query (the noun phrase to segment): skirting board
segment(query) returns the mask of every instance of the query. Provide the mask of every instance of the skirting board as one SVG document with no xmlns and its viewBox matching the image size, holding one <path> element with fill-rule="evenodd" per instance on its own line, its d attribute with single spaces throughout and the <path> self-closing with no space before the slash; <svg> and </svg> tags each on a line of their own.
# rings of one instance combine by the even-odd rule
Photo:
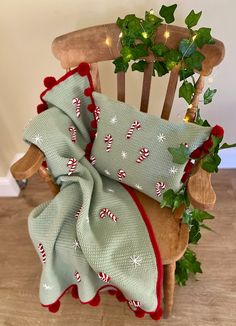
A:
<svg viewBox="0 0 236 326">
<path fill-rule="evenodd" d="M 18 197 L 20 192 L 20 189 L 17 183 L 9 171 L 5 177 L 0 177 L 0 197 Z M 12 162 L 11 161 L 11 165 L 22 157 L 25 154 L 19 153 L 17 154 L 16 154 Z"/>
<path fill-rule="evenodd" d="M 229 168 L 235 169 L 236 167 L 236 148 L 230 148 L 228 149 L 221 150 L 219 151 L 219 155 L 221 158 L 221 163 L 219 167 L 219 168 L 224 169 L 224 168 L 231 169 Z"/>
</svg>

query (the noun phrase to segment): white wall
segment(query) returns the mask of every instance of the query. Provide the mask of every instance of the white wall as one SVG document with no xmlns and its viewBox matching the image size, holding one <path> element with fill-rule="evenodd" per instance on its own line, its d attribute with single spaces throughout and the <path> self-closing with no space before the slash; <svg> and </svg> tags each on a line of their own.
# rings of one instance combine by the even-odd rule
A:
<svg viewBox="0 0 236 326">
<path fill-rule="evenodd" d="M 6 174 L 10 163 L 15 153 L 25 151 L 26 147 L 21 140 L 23 127 L 30 118 L 35 115 L 40 93 L 43 89 L 42 82 L 44 76 L 51 75 L 59 77 L 63 72 L 58 63 L 51 53 L 50 47 L 52 40 L 57 36 L 78 29 L 102 23 L 114 22 L 118 15 L 122 17 L 132 12 L 142 16 L 145 10 L 154 9 L 158 10 L 162 4 L 173 5 L 174 1 L 140 0 L 133 1 L 121 0 L 117 1 L 103 0 L 98 1 L 72 0 L 1 0 L 0 5 L 0 119 L 0 176 Z M 199 26 L 207 26 L 212 27 L 213 35 L 224 42 L 226 47 L 226 58 L 214 75 L 213 87 L 218 89 L 214 102 L 202 109 L 203 113 L 213 124 L 218 123 L 224 126 L 226 132 L 225 140 L 229 142 L 235 142 L 236 138 L 235 75 L 235 56 L 236 50 L 234 30 L 236 2 L 228 0 L 201 0 L 195 1 L 191 0 L 185 1 L 175 1 L 178 5 L 176 23 L 182 25 L 185 17 L 191 9 L 204 11 Z M 115 94 L 115 77 L 112 73 L 113 67 L 102 64 L 101 71 L 102 75 L 103 91 L 111 95 Z M 138 105 L 136 94 L 140 94 L 140 84 L 136 89 L 132 86 L 142 80 L 139 73 L 133 73 L 128 75 L 131 81 L 128 87 L 128 102 Z M 163 95 L 165 89 L 156 78 L 152 90 L 151 113 L 160 111 L 161 102 L 157 90 Z M 177 112 L 185 112 L 185 103 L 181 100 L 177 100 L 176 106 L 171 119 L 181 119 Z M 111 78 L 114 83 L 106 83 Z"/>
</svg>

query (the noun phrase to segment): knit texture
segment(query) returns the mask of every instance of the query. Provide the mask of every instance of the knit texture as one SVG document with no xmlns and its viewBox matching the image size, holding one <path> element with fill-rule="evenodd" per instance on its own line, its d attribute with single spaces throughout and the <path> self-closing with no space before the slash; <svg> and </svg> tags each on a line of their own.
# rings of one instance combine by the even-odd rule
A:
<svg viewBox="0 0 236 326">
<path fill-rule="evenodd" d="M 93 144 L 92 153 L 96 158 L 96 162 L 95 167 L 100 173 L 135 188 L 155 199 L 161 201 L 164 190 L 172 189 L 175 191 L 179 190 L 182 185 L 181 181 L 186 163 L 182 164 L 174 163 L 172 155 L 168 150 L 169 147 L 177 148 L 182 144 L 188 147 L 190 152 L 194 151 L 197 148 L 209 137 L 211 131 L 211 127 L 202 127 L 192 123 L 187 123 L 181 122 L 177 123 L 164 120 L 152 115 L 140 112 L 128 104 L 111 99 L 103 94 L 93 92 L 93 96 L 96 104 L 100 109 L 97 136 Z"/>
<path fill-rule="evenodd" d="M 162 266 L 158 248 L 149 225 L 147 216 L 142 212 L 125 187 L 119 183 L 100 174 L 94 167 L 94 162 L 86 159 L 87 144 L 91 142 L 90 133 L 94 114 L 87 109 L 91 103 L 91 97 L 84 95 L 84 90 L 92 86 L 87 76 L 80 76 L 76 69 L 54 86 L 44 92 L 41 98 L 47 105 L 48 109 L 41 113 L 31 121 L 25 131 L 24 136 L 25 141 L 30 144 L 34 143 L 44 152 L 49 170 L 55 181 L 60 187 L 60 191 L 55 198 L 36 207 L 31 213 L 28 221 L 30 238 L 42 262 L 42 272 L 40 284 L 40 302 L 52 311 L 57 310 L 59 306 L 58 301 L 62 294 L 68 289 L 72 287 L 74 296 L 78 295 L 81 302 L 94 304 L 96 300 L 92 301 L 100 289 L 105 288 L 115 290 L 119 298 L 123 297 L 131 309 L 140 315 L 144 312 L 160 314 L 160 309 Z"/>
</svg>

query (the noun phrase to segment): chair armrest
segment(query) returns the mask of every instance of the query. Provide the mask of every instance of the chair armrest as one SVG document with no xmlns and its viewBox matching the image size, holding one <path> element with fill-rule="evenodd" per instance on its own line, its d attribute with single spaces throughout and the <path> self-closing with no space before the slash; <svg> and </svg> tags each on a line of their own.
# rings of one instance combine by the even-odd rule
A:
<svg viewBox="0 0 236 326">
<path fill-rule="evenodd" d="M 214 207 L 216 200 L 216 195 L 211 184 L 211 174 L 201 168 L 200 164 L 196 170 L 195 174 L 191 176 L 188 182 L 187 189 L 189 199 L 191 204 L 196 208 L 203 210 L 212 210 Z"/>
<path fill-rule="evenodd" d="M 17 180 L 27 179 L 34 175 L 39 169 L 41 165 L 44 160 L 44 155 L 42 151 L 36 146 L 32 144 L 31 144 L 28 150 L 24 156 L 19 160 L 11 166 L 10 170 L 14 178 Z"/>
</svg>

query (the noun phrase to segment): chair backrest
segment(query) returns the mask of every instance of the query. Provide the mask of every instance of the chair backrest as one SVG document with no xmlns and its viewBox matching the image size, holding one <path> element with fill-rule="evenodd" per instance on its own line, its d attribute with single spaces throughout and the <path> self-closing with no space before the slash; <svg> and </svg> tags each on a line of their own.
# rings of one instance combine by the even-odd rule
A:
<svg viewBox="0 0 236 326">
<path fill-rule="evenodd" d="M 67 71 L 76 66 L 81 62 L 85 61 L 91 64 L 91 71 L 95 90 L 101 92 L 98 66 L 98 62 L 112 60 L 120 56 L 120 44 L 119 39 L 120 29 L 115 23 L 95 26 L 72 32 L 58 37 L 52 42 L 52 50 L 54 55 L 60 62 L 62 67 Z M 214 67 L 218 65 L 224 58 L 224 45 L 220 40 L 215 40 L 215 44 L 211 45 L 206 45 L 200 50 L 205 57 L 196 85 L 196 90 L 191 103 L 187 110 L 186 116 L 189 121 L 193 121 L 195 116 L 199 101 L 199 97 L 204 87 L 204 77 L 210 75 Z M 162 25 L 157 29 L 155 40 L 165 43 L 167 47 L 174 49 L 178 47 L 179 41 L 184 38 L 188 38 L 189 34 L 188 29 L 172 25 L 168 27 L 170 36 L 167 40 L 164 35 L 165 31 L 167 30 L 167 25 Z M 170 75 L 161 116 L 164 120 L 169 118 L 175 94 L 178 78 L 179 67 L 177 66 L 171 71 Z M 148 107 L 153 66 L 153 56 L 149 55 L 145 60 L 149 63 L 144 71 L 140 110 L 147 113 Z M 117 99 L 120 101 L 125 101 L 125 73 L 121 72 L 117 74 Z"/>
</svg>

